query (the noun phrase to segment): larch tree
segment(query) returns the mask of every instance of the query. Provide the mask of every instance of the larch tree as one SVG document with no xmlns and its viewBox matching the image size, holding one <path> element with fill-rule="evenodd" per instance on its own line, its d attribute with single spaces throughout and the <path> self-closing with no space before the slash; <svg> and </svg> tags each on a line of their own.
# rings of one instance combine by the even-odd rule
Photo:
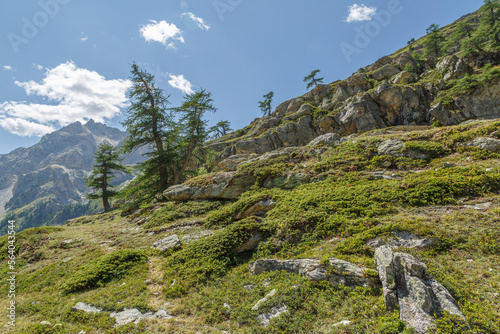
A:
<svg viewBox="0 0 500 334">
<path fill-rule="evenodd" d="M 122 159 L 117 148 L 106 143 L 104 143 L 98 146 L 98 149 L 94 156 L 95 163 L 93 166 L 93 170 L 88 178 L 85 179 L 88 187 L 92 188 L 95 191 L 87 196 L 90 199 L 97 199 L 102 198 L 104 209 L 107 213 L 110 209 L 109 199 L 117 194 L 110 182 L 113 178 L 115 171 L 127 172 L 127 168 L 122 165 Z"/>
<path fill-rule="evenodd" d="M 201 146 L 208 138 L 211 130 L 207 128 L 207 121 L 203 118 L 206 112 L 211 112 L 215 113 L 217 110 L 213 105 L 213 101 L 211 97 L 211 93 L 203 89 L 192 94 L 185 95 L 183 104 L 179 107 L 172 109 L 179 119 L 179 133 L 180 137 L 176 151 L 178 152 L 177 161 L 173 166 L 173 184 L 177 184 L 181 182 L 184 173 L 192 160 L 194 151 Z"/>
<path fill-rule="evenodd" d="M 141 164 L 139 168 L 145 177 L 148 177 L 156 183 L 155 190 L 160 191 L 168 187 L 170 183 L 171 175 L 169 171 L 169 167 L 173 158 L 168 146 L 173 146 L 172 141 L 175 141 L 175 126 L 172 120 L 172 116 L 166 107 L 169 103 L 169 99 L 170 95 L 165 96 L 164 92 L 155 86 L 154 76 L 142 70 L 134 63 L 132 66 L 132 77 L 133 87 L 130 93 L 132 103 L 126 114 L 126 119 L 122 124 L 126 129 L 128 133 L 123 145 L 123 153 L 131 153 L 140 148 L 146 147 L 151 151 L 146 154 L 151 157 Z"/>
<path fill-rule="evenodd" d="M 324 78 L 316 78 L 316 75 L 321 71 L 318 69 L 314 70 L 309 74 L 309 75 L 305 77 L 303 81 L 307 83 L 307 89 L 309 89 L 314 86 L 315 87 L 319 84 L 323 83 Z"/>
<path fill-rule="evenodd" d="M 264 101 L 259 101 L 259 108 L 261 109 L 263 116 L 270 116 L 272 111 L 272 107 L 271 106 L 274 95 L 274 91 L 273 93 L 272 91 L 262 97 L 264 97 Z"/>
</svg>

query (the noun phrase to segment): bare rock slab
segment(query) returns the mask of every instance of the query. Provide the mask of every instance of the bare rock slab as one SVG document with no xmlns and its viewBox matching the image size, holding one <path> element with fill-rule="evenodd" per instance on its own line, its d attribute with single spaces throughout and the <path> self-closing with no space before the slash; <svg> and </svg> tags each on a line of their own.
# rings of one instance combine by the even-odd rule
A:
<svg viewBox="0 0 500 334">
<path fill-rule="evenodd" d="M 333 258 L 329 259 L 330 270 L 317 259 L 296 259 L 290 260 L 262 259 L 250 263 L 249 270 L 251 274 L 257 275 L 263 272 L 274 271 L 279 271 L 283 270 L 289 272 L 301 275 L 315 281 L 323 281 L 327 280 L 334 284 L 339 284 L 349 286 L 358 286 L 370 288 L 380 286 L 379 278 L 370 276 L 367 268 L 364 268 L 349 262 Z"/>
<path fill-rule="evenodd" d="M 181 243 L 178 236 L 174 234 L 167 237 L 154 243 L 153 243 L 152 247 L 157 249 L 162 252 L 165 252 L 169 250 L 169 249 L 173 249 L 181 246 Z"/>
<path fill-rule="evenodd" d="M 401 320 L 409 327 L 413 328 L 418 334 L 424 334 L 433 328 L 435 319 L 433 314 L 440 314 L 445 311 L 465 319 L 457 303 L 445 287 L 435 280 L 428 274 L 426 265 L 411 255 L 403 253 L 395 252 L 388 246 L 378 247 L 375 253 L 375 260 L 383 288 L 385 302 L 388 310 L 393 310 L 399 307 L 400 315 Z"/>
</svg>

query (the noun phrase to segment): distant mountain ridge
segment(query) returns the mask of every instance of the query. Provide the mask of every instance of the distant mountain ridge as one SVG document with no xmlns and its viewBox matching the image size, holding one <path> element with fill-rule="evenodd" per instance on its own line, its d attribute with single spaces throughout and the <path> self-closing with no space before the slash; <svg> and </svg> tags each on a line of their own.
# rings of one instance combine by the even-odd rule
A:
<svg viewBox="0 0 500 334">
<path fill-rule="evenodd" d="M 0 214 L 3 218 L 0 224 L 0 234 L 5 233 L 4 228 L 5 219 L 15 211 L 21 228 L 31 227 L 24 224 L 29 214 L 36 215 L 41 210 L 48 213 L 39 215 L 41 221 L 35 226 L 40 226 L 49 223 L 44 219 L 54 214 L 64 206 L 74 204 L 87 202 L 86 195 L 90 192 L 83 179 L 91 173 L 94 161 L 93 157 L 99 144 L 106 142 L 113 145 L 120 145 L 126 137 L 126 132 L 90 120 L 85 124 L 78 122 L 73 123 L 56 131 L 43 136 L 38 143 L 28 148 L 19 148 L 7 154 L 0 155 Z M 133 164 L 143 159 L 139 152 L 128 157 L 124 162 L 128 164 Z M 118 184 L 130 179 L 130 175 L 118 174 L 114 182 Z"/>
</svg>

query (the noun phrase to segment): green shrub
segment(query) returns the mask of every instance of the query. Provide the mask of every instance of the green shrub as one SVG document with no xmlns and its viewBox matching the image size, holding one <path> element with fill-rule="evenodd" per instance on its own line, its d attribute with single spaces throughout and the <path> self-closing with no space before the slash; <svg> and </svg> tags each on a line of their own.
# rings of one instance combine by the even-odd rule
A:
<svg viewBox="0 0 500 334">
<path fill-rule="evenodd" d="M 217 201 L 191 201 L 183 203 L 169 202 L 162 208 L 154 212 L 149 218 L 148 222 L 144 226 L 146 229 L 164 225 L 174 221 L 174 220 L 186 218 L 203 215 L 221 206 L 221 202 Z"/>
<path fill-rule="evenodd" d="M 96 288 L 104 285 L 111 280 L 119 279 L 127 274 L 128 270 L 140 263 L 145 263 L 146 259 L 146 256 L 144 252 L 135 250 L 125 249 L 104 255 L 86 264 L 78 269 L 66 282 L 63 286 L 63 292 L 68 293 Z"/>
</svg>

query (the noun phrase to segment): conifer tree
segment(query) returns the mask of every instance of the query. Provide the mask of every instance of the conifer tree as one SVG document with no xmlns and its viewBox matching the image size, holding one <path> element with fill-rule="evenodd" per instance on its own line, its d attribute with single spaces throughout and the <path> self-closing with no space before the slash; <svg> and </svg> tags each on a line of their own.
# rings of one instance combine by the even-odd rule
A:
<svg viewBox="0 0 500 334">
<path fill-rule="evenodd" d="M 94 156 L 95 162 L 91 175 L 85 179 L 87 186 L 91 188 L 95 191 L 87 196 L 90 199 L 97 199 L 102 198 L 104 210 L 109 212 L 110 208 L 109 199 L 116 195 L 116 191 L 112 190 L 113 186 L 110 183 L 114 175 L 115 171 L 127 172 L 127 168 L 121 164 L 122 160 L 120 156 L 117 148 L 106 143 L 99 145 L 98 149 Z"/>
<path fill-rule="evenodd" d="M 230 122 L 228 121 L 220 121 L 214 126 L 210 129 L 210 132 L 214 134 L 213 137 L 214 138 L 219 138 L 224 136 L 230 132 L 233 131 L 230 126 Z"/>
<path fill-rule="evenodd" d="M 482 35 L 488 45 L 489 49 L 494 50 L 500 50 L 500 0 L 484 0 L 484 4 L 480 10 L 481 15 L 480 20 L 480 27 L 478 33 Z"/>
<path fill-rule="evenodd" d="M 309 89 L 314 86 L 314 87 L 321 83 L 323 83 L 324 78 L 316 78 L 316 75 L 321 71 L 318 69 L 314 70 L 309 74 L 309 75 L 305 77 L 303 81 L 307 83 L 307 89 Z"/>
<path fill-rule="evenodd" d="M 445 40 L 443 36 L 439 30 L 439 25 L 435 24 L 431 24 L 427 29 L 427 36 L 423 43 L 424 45 L 424 51 L 426 55 L 431 55 L 435 57 L 440 57 L 441 53 L 443 41 Z"/>
<path fill-rule="evenodd" d="M 179 107 L 171 109 L 179 116 L 179 134 L 180 136 L 177 148 L 177 162 L 172 165 L 174 169 L 173 174 L 173 184 L 178 184 L 182 179 L 183 174 L 191 161 L 194 151 L 209 137 L 210 131 L 207 127 L 207 121 L 202 118 L 206 112 L 216 112 L 217 110 L 213 105 L 213 101 L 211 97 L 211 93 L 203 89 L 192 94 L 185 95 L 183 104 Z"/>
<path fill-rule="evenodd" d="M 272 111 L 271 104 L 274 96 L 274 92 L 272 91 L 262 97 L 264 97 L 264 101 L 259 101 L 259 108 L 261 109 L 263 116 L 270 116 Z"/>
<path fill-rule="evenodd" d="M 149 180 L 152 192 L 157 192 L 167 188 L 172 177 L 169 167 L 173 158 L 171 152 L 168 148 L 174 146 L 176 131 L 171 115 L 166 107 L 169 103 L 168 99 L 171 95 L 165 96 L 162 90 L 156 87 L 153 75 L 141 70 L 136 64 L 132 64 L 132 78 L 133 86 L 130 96 L 132 103 L 126 114 L 127 118 L 122 124 L 126 129 L 129 134 L 124 142 L 123 149 L 123 153 L 131 153 L 140 148 L 146 147 L 151 151 L 147 154 L 150 158 L 139 166 L 145 180 Z"/>
</svg>

